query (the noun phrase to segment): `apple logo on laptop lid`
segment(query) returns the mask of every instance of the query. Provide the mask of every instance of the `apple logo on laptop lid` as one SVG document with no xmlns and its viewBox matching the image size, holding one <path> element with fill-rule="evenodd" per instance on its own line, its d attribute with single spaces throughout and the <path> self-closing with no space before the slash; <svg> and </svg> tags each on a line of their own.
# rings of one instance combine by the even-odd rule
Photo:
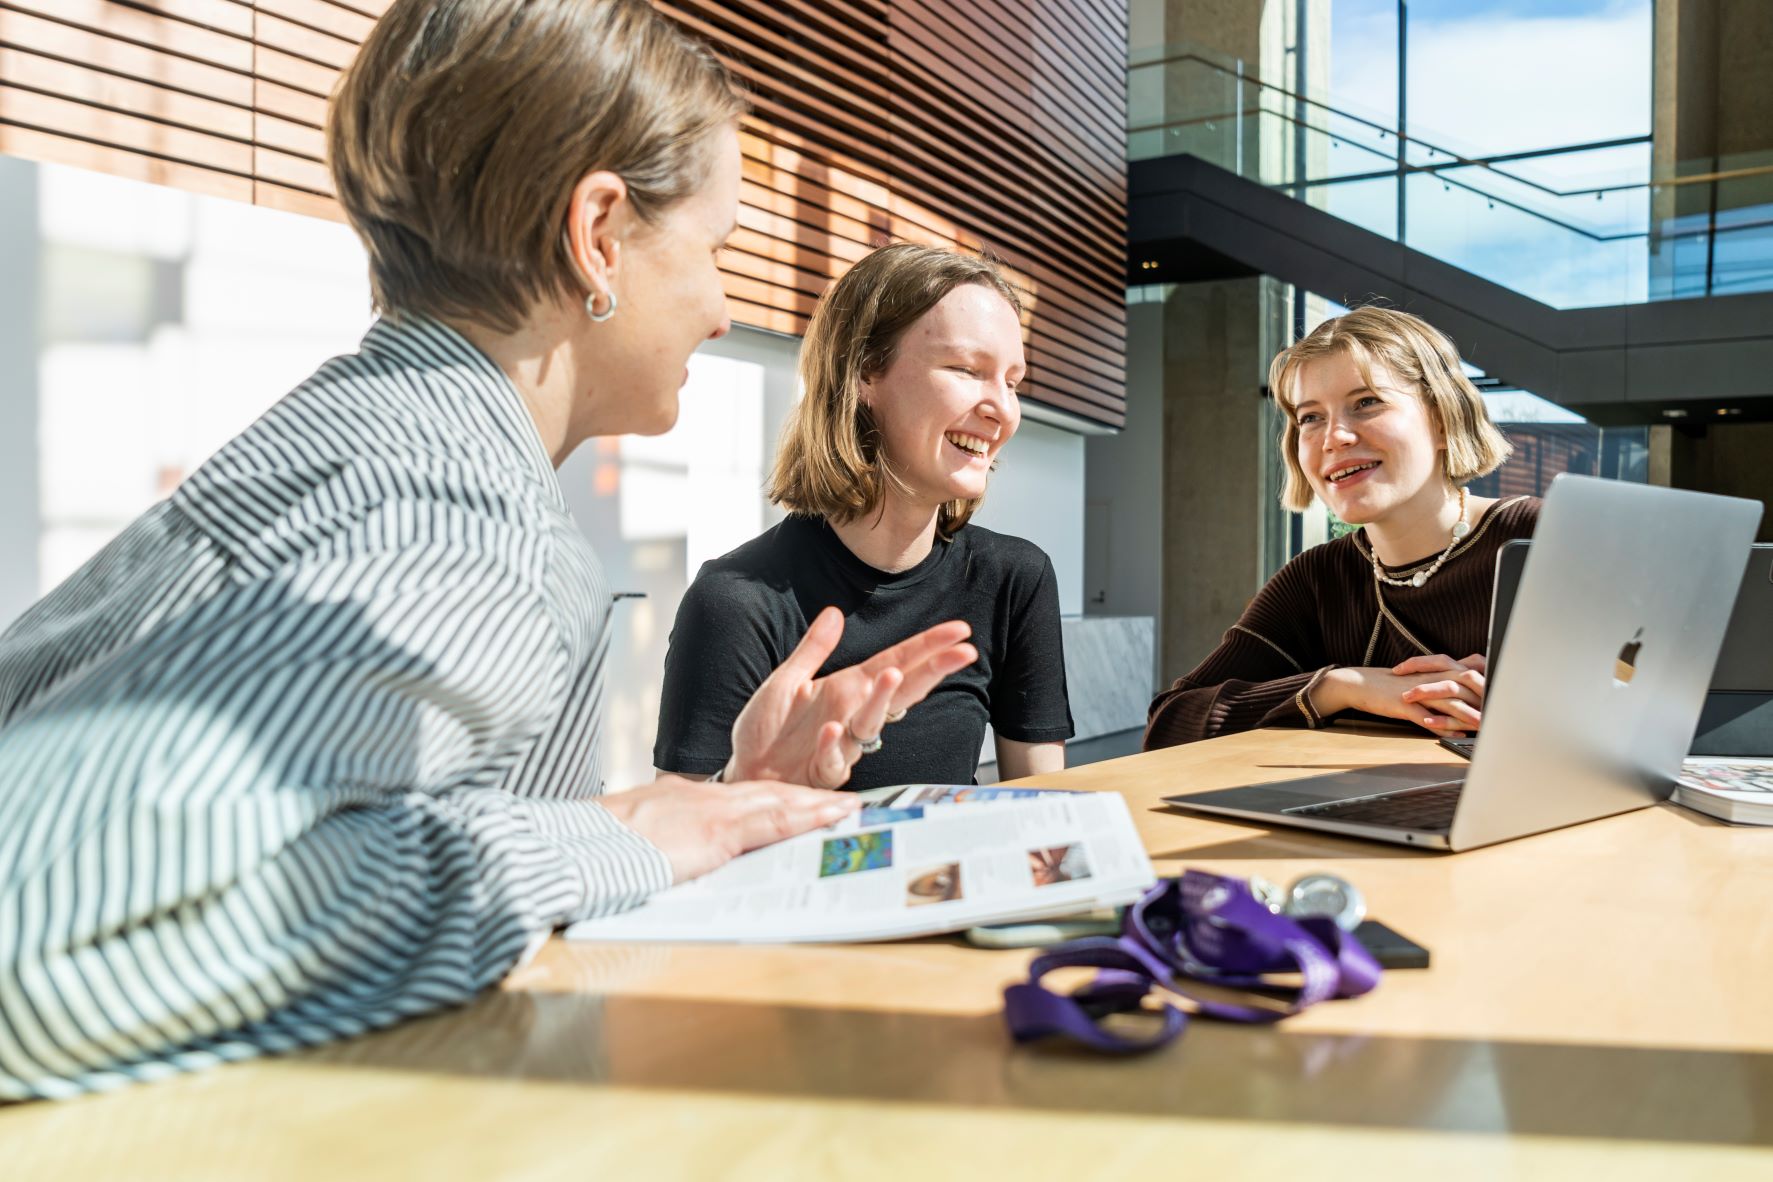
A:
<svg viewBox="0 0 1773 1182">
<path fill-rule="evenodd" d="M 1613 676 L 1615 686 L 1623 688 L 1630 683 L 1635 675 L 1637 658 L 1642 646 L 1641 637 L 1644 629 L 1639 626 L 1630 641 L 1623 645 L 1615 662 Z"/>
</svg>

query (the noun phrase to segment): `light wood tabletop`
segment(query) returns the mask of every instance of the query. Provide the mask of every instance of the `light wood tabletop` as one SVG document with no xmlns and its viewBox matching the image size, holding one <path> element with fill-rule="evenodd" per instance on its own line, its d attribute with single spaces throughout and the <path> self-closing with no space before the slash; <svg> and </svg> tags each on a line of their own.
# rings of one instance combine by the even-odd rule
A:
<svg viewBox="0 0 1773 1182">
<path fill-rule="evenodd" d="M 1390 972 L 1371 996 L 1324 1005 L 1272 1029 L 1194 1022 L 1176 1044 L 1130 1060 L 1009 1043 L 999 1016 L 1001 987 L 1022 975 L 1030 953 L 980 951 L 953 938 L 860 946 L 775 947 L 600 945 L 551 941 L 534 961 L 470 1007 L 341 1045 L 70 1102 L 0 1107 L 0 1179 L 45 1178 L 845 1178 L 1118 1177 L 1133 1169 L 1218 1177 L 1566 1177 L 1599 1169 L 1609 1178 L 1773 1177 L 1773 829 L 1733 828 L 1669 805 L 1454 856 L 1195 818 L 1160 805 L 1162 795 L 1386 762 L 1454 759 L 1416 737 L 1334 730 L 1257 732 L 1089 766 L 1025 782 L 1124 793 L 1161 874 L 1192 866 L 1284 881 L 1318 868 L 1345 875 L 1366 894 L 1372 915 L 1432 949 L 1430 970 Z"/>
</svg>

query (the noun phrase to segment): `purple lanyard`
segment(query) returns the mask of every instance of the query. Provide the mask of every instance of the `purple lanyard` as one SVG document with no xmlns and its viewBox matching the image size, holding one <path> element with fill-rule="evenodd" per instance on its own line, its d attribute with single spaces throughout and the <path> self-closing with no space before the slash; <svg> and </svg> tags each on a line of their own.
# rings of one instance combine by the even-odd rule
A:
<svg viewBox="0 0 1773 1182">
<path fill-rule="evenodd" d="M 1058 1034 L 1095 1049 L 1113 1053 L 1137 1053 L 1160 1048 L 1182 1033 L 1188 1016 L 1162 994 L 1185 997 L 1199 1015 L 1240 1023 L 1275 1022 L 1325 999 L 1360 996 L 1377 986 L 1381 970 L 1371 953 L 1327 916 L 1292 917 L 1275 913 L 1252 895 L 1247 880 L 1190 870 L 1180 878 L 1162 879 L 1128 910 L 1121 935 L 1082 938 L 1052 948 L 1033 960 L 1028 981 L 1005 988 L 1005 1020 L 1018 1043 Z M 1160 991 L 1160 1029 L 1140 1039 L 1110 1032 L 1100 1023 L 1110 1015 L 1141 1011 L 1152 990 Z M 1249 1005 L 1197 997 L 1182 986 L 1187 980 L 1272 994 L 1281 989 L 1293 995 L 1281 1005 Z M 1079 966 L 1099 969 L 1094 979 L 1069 995 L 1056 993 L 1040 983 L 1054 969 Z M 1269 978 L 1293 972 L 1300 977 L 1297 985 L 1281 986 Z"/>
</svg>

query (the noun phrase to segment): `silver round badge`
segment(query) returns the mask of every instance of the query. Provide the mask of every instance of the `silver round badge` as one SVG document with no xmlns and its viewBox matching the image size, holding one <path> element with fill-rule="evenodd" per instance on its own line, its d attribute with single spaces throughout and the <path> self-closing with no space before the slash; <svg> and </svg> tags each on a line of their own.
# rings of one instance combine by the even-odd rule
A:
<svg viewBox="0 0 1773 1182">
<path fill-rule="evenodd" d="M 1366 905 L 1363 897 L 1351 882 L 1333 874 L 1317 873 L 1304 876 L 1294 881 L 1288 889 L 1284 911 L 1291 917 L 1327 916 L 1344 930 L 1353 931 L 1366 916 Z"/>
<path fill-rule="evenodd" d="M 1273 913 L 1282 913 L 1286 902 L 1286 893 L 1275 883 L 1258 875 L 1251 875 L 1248 879 L 1249 890 L 1253 898 Z"/>
</svg>

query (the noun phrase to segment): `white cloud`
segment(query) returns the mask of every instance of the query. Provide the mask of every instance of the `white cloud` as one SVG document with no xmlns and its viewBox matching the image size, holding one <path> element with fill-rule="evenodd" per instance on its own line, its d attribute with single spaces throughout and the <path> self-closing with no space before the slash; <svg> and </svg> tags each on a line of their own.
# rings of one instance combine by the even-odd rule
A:
<svg viewBox="0 0 1773 1182">
<path fill-rule="evenodd" d="M 1448 146 L 1490 154 L 1644 134 L 1650 130 L 1652 65 L 1651 13 L 1648 4 L 1625 1 L 1600 14 L 1583 17 L 1465 14 L 1453 19 L 1411 19 L 1408 115 L 1411 132 L 1433 140 L 1438 131 L 1452 141 Z"/>
</svg>

